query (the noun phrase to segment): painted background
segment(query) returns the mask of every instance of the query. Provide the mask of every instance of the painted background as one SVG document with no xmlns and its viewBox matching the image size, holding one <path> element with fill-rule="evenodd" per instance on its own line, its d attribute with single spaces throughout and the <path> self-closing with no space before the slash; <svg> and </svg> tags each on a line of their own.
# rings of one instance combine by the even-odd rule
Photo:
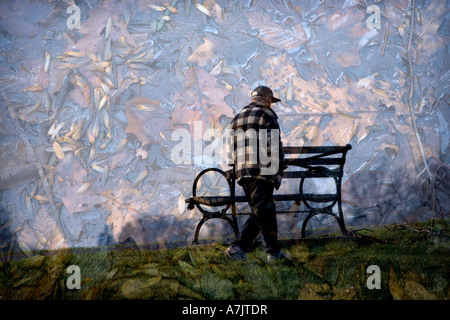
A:
<svg viewBox="0 0 450 320">
<path fill-rule="evenodd" d="M 450 210 L 450 154 L 449 63 L 448 54 L 450 18 L 447 1 L 212 1 L 108 1 L 91 0 L 69 1 L 20 1 L 0 2 L 0 247 L 4 251 L 101 246 L 133 239 L 137 244 L 152 243 L 156 248 L 189 243 L 201 214 L 186 210 L 183 198 L 190 197 L 193 178 L 206 166 L 193 163 L 174 165 L 170 152 L 178 142 L 170 138 L 174 130 L 184 128 L 193 134 L 193 123 L 200 120 L 204 130 L 211 128 L 223 129 L 240 109 L 248 103 L 251 90 L 259 84 L 270 86 L 282 101 L 274 107 L 280 119 L 282 141 L 286 145 L 352 145 L 345 168 L 343 191 L 345 221 L 349 227 L 447 217 Z M 201 232 L 204 237 L 231 235 L 231 229 L 221 221 L 208 223 Z M 282 217 L 280 233 L 288 237 L 298 231 L 298 220 Z M 366 22 L 373 13 L 367 7 L 376 4 L 380 9 L 380 29 L 370 29 Z M 79 30 L 67 8 L 76 4 L 81 11 Z M 318 183 L 311 188 L 328 188 Z"/>
</svg>

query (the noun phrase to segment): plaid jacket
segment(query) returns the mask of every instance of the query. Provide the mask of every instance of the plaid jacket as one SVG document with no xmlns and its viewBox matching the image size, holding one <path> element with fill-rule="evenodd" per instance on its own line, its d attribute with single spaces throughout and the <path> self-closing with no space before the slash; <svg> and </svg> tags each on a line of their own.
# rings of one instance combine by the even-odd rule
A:
<svg viewBox="0 0 450 320">
<path fill-rule="evenodd" d="M 244 178 L 257 178 L 271 181 L 277 190 L 280 186 L 282 178 L 282 173 L 285 167 L 282 164 L 284 157 L 280 135 L 280 129 L 277 121 L 278 117 L 272 109 L 252 103 L 244 108 L 231 122 L 227 142 L 228 158 L 235 167 L 236 176 L 238 183 Z"/>
</svg>

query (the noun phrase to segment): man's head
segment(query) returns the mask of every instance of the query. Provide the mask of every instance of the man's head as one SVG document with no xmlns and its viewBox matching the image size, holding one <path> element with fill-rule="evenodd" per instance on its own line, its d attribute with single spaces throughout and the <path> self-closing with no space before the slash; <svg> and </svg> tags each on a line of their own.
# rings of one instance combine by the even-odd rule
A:
<svg viewBox="0 0 450 320">
<path fill-rule="evenodd" d="M 265 86 L 259 86 L 253 90 L 251 94 L 251 102 L 258 103 L 262 104 L 267 107 L 270 107 L 271 103 L 273 103 L 281 101 L 280 99 L 274 97 L 271 89 Z"/>
</svg>

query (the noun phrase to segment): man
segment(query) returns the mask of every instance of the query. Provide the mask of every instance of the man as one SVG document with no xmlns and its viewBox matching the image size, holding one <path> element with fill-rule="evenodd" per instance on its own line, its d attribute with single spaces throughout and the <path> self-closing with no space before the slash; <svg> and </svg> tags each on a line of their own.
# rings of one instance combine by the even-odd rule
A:
<svg viewBox="0 0 450 320">
<path fill-rule="evenodd" d="M 270 107 L 272 103 L 279 102 L 279 99 L 274 97 L 271 89 L 264 86 L 259 86 L 251 93 L 251 103 L 235 116 L 230 125 L 231 135 L 228 146 L 229 156 L 233 161 L 235 168 L 237 182 L 243 189 L 252 212 L 234 242 L 225 252 L 232 260 L 245 260 L 248 252 L 257 236 L 262 232 L 264 248 L 268 256 L 268 262 L 282 258 L 289 258 L 286 254 L 280 251 L 278 239 L 276 211 L 273 195 L 274 189 L 278 189 L 281 183 L 282 173 L 285 168 L 282 163 L 284 158 L 277 115 Z M 270 161 L 266 160 L 270 156 Z"/>
</svg>

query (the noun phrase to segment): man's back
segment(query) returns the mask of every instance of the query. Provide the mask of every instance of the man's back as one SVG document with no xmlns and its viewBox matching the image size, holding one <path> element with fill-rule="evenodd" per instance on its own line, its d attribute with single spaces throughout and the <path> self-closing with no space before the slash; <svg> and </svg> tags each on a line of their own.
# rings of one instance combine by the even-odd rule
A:
<svg viewBox="0 0 450 320">
<path fill-rule="evenodd" d="M 281 182 L 280 166 L 284 156 L 282 152 L 282 145 L 280 137 L 280 131 L 277 116 L 273 110 L 263 105 L 256 103 L 252 103 L 242 109 L 240 113 L 236 115 L 230 125 L 232 139 L 230 148 L 232 152 L 231 157 L 235 166 L 235 170 L 238 182 L 243 178 L 257 178 L 270 181 L 278 188 Z"/>
</svg>

